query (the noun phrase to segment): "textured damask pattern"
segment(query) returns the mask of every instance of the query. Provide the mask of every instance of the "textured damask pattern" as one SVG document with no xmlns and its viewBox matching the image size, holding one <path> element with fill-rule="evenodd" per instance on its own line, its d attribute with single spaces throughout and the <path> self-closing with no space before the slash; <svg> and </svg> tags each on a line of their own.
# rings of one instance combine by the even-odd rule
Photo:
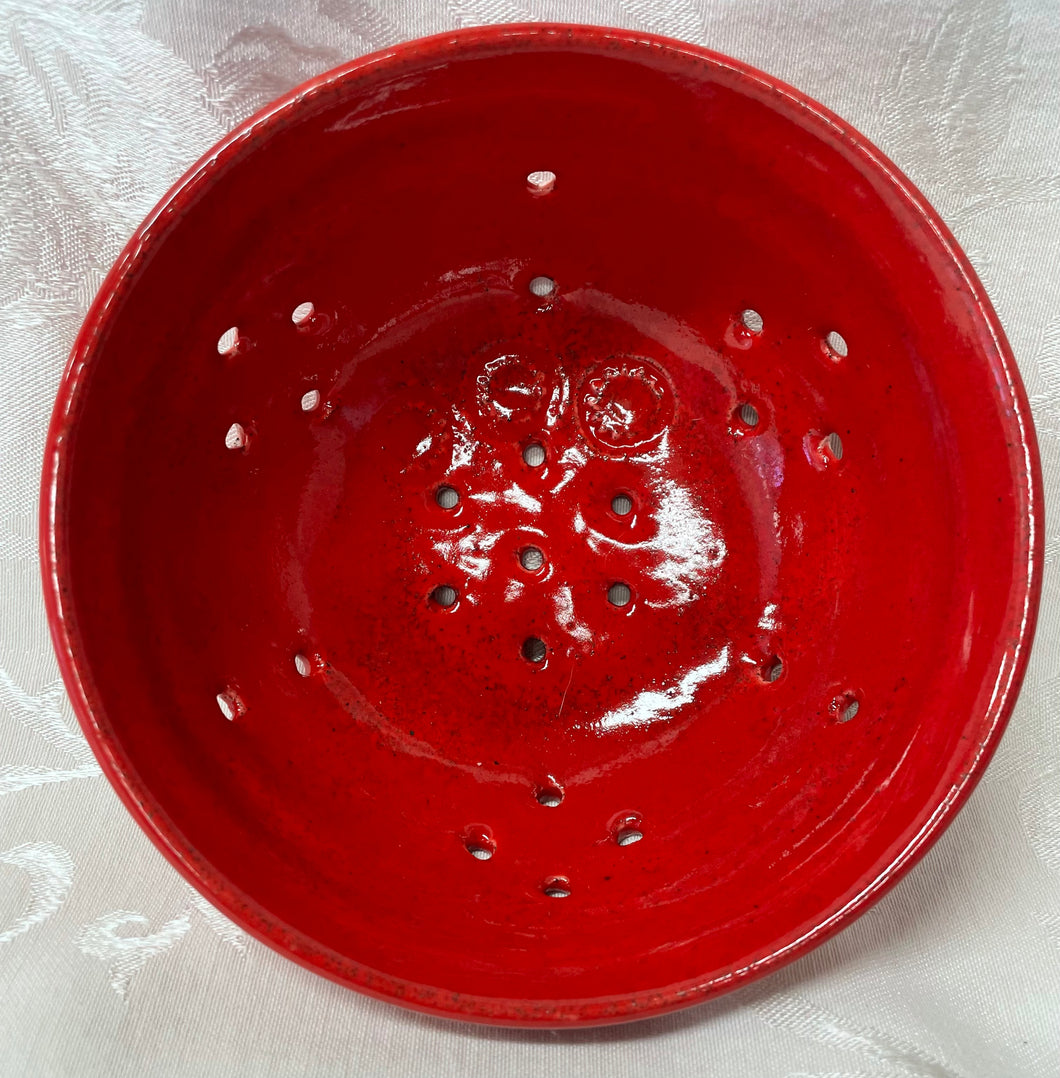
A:
<svg viewBox="0 0 1060 1078">
<path fill-rule="evenodd" d="M 686 1076 L 792 1078 L 1058 1078 L 1060 1063 L 1060 526 L 1048 521 L 1045 589 L 1038 638 L 1020 705 L 992 767 L 956 823 L 913 874 L 852 928 L 786 971 L 708 1006 L 635 1026 L 570 1034 L 500 1031 L 441 1023 L 362 998 L 302 971 L 246 937 L 182 882 L 126 816 L 77 731 L 48 642 L 36 565 L 36 496 L 45 425 L 64 359 L 91 297 L 127 235 L 181 171 L 231 126 L 292 85 L 352 56 L 410 37 L 474 23 L 548 18 L 639 27 L 699 42 L 749 61 L 799 86 L 850 119 L 897 161 L 944 214 L 982 276 L 1005 324 L 1031 394 L 1045 466 L 1047 502 L 1060 501 L 1060 14 L 1053 0 L 266 0 L 0 0 L 0 1074 L 124 1078 L 181 1075 L 259 1078 L 320 1075 Z"/>
</svg>

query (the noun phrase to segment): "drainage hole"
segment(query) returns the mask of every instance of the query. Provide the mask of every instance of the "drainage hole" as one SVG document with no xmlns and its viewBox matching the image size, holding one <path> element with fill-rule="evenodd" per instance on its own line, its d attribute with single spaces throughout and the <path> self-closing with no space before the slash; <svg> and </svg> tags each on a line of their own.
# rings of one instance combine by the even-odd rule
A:
<svg viewBox="0 0 1060 1078">
<path fill-rule="evenodd" d="M 820 443 L 819 450 L 822 456 L 828 461 L 833 461 L 837 462 L 842 460 L 844 453 L 844 446 L 841 438 L 838 433 L 833 431 Z"/>
<path fill-rule="evenodd" d="M 568 897 L 571 893 L 570 881 L 566 877 L 558 876 L 547 878 L 542 885 L 542 891 L 547 897 L 554 898 L 563 898 Z"/>
<path fill-rule="evenodd" d="M 632 591 L 628 584 L 621 582 L 616 582 L 610 585 L 607 595 L 609 601 L 612 605 L 620 607 L 627 605 L 631 601 L 632 595 Z"/>
<path fill-rule="evenodd" d="M 522 454 L 524 462 L 531 467 L 537 468 L 544 464 L 546 457 L 546 452 L 544 446 L 540 443 L 536 442 L 532 442 L 525 447 Z"/>
<path fill-rule="evenodd" d="M 611 504 L 611 508 L 614 513 L 619 516 L 625 516 L 631 513 L 633 509 L 633 499 L 627 494 L 621 493 L 615 495 L 612 499 Z"/>
<path fill-rule="evenodd" d="M 530 191 L 535 194 L 546 194 L 552 191 L 554 187 L 556 179 L 556 175 L 553 171 L 543 170 L 530 172 L 527 176 L 527 184 Z"/>
<path fill-rule="evenodd" d="M 832 358 L 837 360 L 847 357 L 848 353 L 848 346 L 844 337 L 838 332 L 833 330 L 828 333 L 824 342 L 826 351 Z"/>
<path fill-rule="evenodd" d="M 740 314 L 740 320 L 745 329 L 751 333 L 756 335 L 761 333 L 764 325 L 764 321 L 760 313 L 751 308 L 743 310 Z"/>
<path fill-rule="evenodd" d="M 219 354 L 225 356 L 232 356 L 238 351 L 240 342 L 238 328 L 233 326 L 226 330 L 218 339 L 216 347 Z"/>
<path fill-rule="evenodd" d="M 750 429 L 756 428 L 760 422 L 760 415 L 756 407 L 748 402 L 741 404 L 738 410 L 738 416 L 743 425 Z"/>
<path fill-rule="evenodd" d="M 313 317 L 315 310 L 313 303 L 306 301 L 297 305 L 291 313 L 291 321 L 296 325 L 302 325 L 309 321 Z"/>
<path fill-rule="evenodd" d="M 318 390 L 313 389 L 306 392 L 301 398 L 300 404 L 303 411 L 308 412 L 315 410 L 320 404 L 321 395 Z"/>
<path fill-rule="evenodd" d="M 225 436 L 225 447 L 231 450 L 246 448 L 248 440 L 248 436 L 244 427 L 238 423 L 233 423 L 228 429 Z"/>
<path fill-rule="evenodd" d="M 563 800 L 563 792 L 557 786 L 542 786 L 535 792 L 536 799 L 540 805 L 550 808 L 559 806 Z"/>
<path fill-rule="evenodd" d="M 860 709 L 860 702 L 854 693 L 845 693 L 838 697 L 833 703 L 833 710 L 836 714 L 838 721 L 844 723 L 851 721 L 858 713 Z"/>
<path fill-rule="evenodd" d="M 529 289 L 534 296 L 541 298 L 546 298 L 552 295 L 556 290 L 556 284 L 555 280 L 547 276 L 535 276 L 529 283 Z"/>
<path fill-rule="evenodd" d="M 523 569 L 529 572 L 537 572 L 544 564 L 544 556 L 542 552 L 539 548 L 530 546 L 523 549 L 520 554 L 520 563 Z"/>
<path fill-rule="evenodd" d="M 643 833 L 639 828 L 633 827 L 626 827 L 619 830 L 615 837 L 616 843 L 620 846 L 628 846 L 640 841 L 644 837 Z"/>
<path fill-rule="evenodd" d="M 451 486 L 443 485 L 436 490 L 435 497 L 436 503 L 443 509 L 450 510 L 456 507 L 460 500 L 460 496 L 457 490 Z"/>
<path fill-rule="evenodd" d="M 780 679 L 785 670 L 783 662 L 780 658 L 774 656 L 767 660 L 762 669 L 762 678 L 768 683 L 773 683 Z"/>
<path fill-rule="evenodd" d="M 547 647 L 542 639 L 535 637 L 529 637 L 523 642 L 522 649 L 522 654 L 525 659 L 531 663 L 538 664 L 543 662 L 547 653 Z"/>
<path fill-rule="evenodd" d="M 224 718 L 230 721 L 242 716 L 246 711 L 245 705 L 238 693 L 231 689 L 227 689 L 215 697 L 218 706 Z"/>
<path fill-rule="evenodd" d="M 464 830 L 464 847 L 476 860 L 490 860 L 496 852 L 496 843 L 489 828 L 484 826 L 474 825 Z"/>
<path fill-rule="evenodd" d="M 431 599 L 439 606 L 445 608 L 452 607 L 456 602 L 458 597 L 458 593 L 455 587 L 447 584 L 436 586 L 431 593 Z"/>
<path fill-rule="evenodd" d="M 304 678 L 309 677 L 313 671 L 313 664 L 311 659 L 303 653 L 297 653 L 294 657 L 294 664 L 297 674 Z"/>
</svg>

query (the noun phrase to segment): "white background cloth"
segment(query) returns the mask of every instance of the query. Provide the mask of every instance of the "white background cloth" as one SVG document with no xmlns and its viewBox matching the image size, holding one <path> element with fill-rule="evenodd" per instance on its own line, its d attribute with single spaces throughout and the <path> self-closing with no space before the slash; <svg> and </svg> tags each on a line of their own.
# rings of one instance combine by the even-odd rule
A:
<svg viewBox="0 0 1060 1078">
<path fill-rule="evenodd" d="M 112 1078 L 432 1075 L 772 1078 L 1058 1078 L 1060 1070 L 1060 530 L 1060 13 L 1055 0 L 375 0 L 0 0 L 0 1074 Z M 472 23 L 548 19 L 637 27 L 703 43 L 792 82 L 855 124 L 911 176 L 948 221 L 986 284 L 1013 345 L 1034 408 L 1049 502 L 1045 589 L 1036 645 L 1014 719 L 983 782 L 951 829 L 907 879 L 841 936 L 778 974 L 711 1004 L 645 1023 L 571 1033 L 500 1031 L 421 1017 L 330 984 L 242 935 L 185 885 L 133 823 L 94 764 L 66 701 L 46 631 L 36 554 L 38 477 L 46 424 L 63 363 L 88 303 L 126 238 L 178 174 L 233 125 L 286 89 L 351 57 L 404 39 Z"/>
</svg>

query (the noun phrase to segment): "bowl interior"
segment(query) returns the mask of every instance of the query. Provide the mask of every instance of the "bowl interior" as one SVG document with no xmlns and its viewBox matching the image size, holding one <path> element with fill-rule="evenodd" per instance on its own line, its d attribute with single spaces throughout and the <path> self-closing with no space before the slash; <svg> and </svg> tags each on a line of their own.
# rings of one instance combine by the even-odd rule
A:
<svg viewBox="0 0 1060 1078">
<path fill-rule="evenodd" d="M 715 58 L 624 37 L 533 33 L 421 46 L 325 82 L 228 144 L 150 225 L 108 304 L 90 319 L 57 442 L 55 584 L 94 739 L 148 827 L 217 903 L 301 959 L 353 984 L 437 1009 L 514 1021 L 648 1013 L 718 990 L 827 932 L 885 878 L 967 782 L 996 731 L 1026 617 L 1028 459 L 1007 369 L 969 281 L 931 221 L 854 139 L 806 102 Z"/>
</svg>

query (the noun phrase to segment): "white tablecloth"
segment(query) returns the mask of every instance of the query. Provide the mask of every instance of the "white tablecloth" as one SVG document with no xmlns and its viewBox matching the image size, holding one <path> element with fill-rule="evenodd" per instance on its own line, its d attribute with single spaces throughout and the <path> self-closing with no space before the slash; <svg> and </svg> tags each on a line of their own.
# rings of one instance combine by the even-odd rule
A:
<svg viewBox="0 0 1060 1078">
<path fill-rule="evenodd" d="M 182 170 L 234 124 L 290 86 L 358 54 L 410 37 L 480 22 L 549 19 L 632 26 L 706 44 L 790 81 L 857 125 L 912 177 L 951 225 L 987 286 L 1009 335 L 1032 400 L 1051 506 L 1060 503 L 1060 11 L 1056 0 L 406 0 L 0 0 L 0 1075 L 266 1078 L 303 1075 L 584 1076 L 1056 1078 L 1060 1073 L 1060 534 L 1056 512 L 1048 523 L 1045 588 L 1037 641 L 1018 708 L 993 764 L 953 827 L 905 881 L 842 935 L 782 972 L 716 1002 L 647 1023 L 571 1033 L 497 1031 L 418 1016 L 331 984 L 246 938 L 183 883 L 124 812 L 77 731 L 49 644 L 38 577 L 36 503 L 45 428 L 64 359 L 94 291 L 128 235 Z"/>
</svg>

